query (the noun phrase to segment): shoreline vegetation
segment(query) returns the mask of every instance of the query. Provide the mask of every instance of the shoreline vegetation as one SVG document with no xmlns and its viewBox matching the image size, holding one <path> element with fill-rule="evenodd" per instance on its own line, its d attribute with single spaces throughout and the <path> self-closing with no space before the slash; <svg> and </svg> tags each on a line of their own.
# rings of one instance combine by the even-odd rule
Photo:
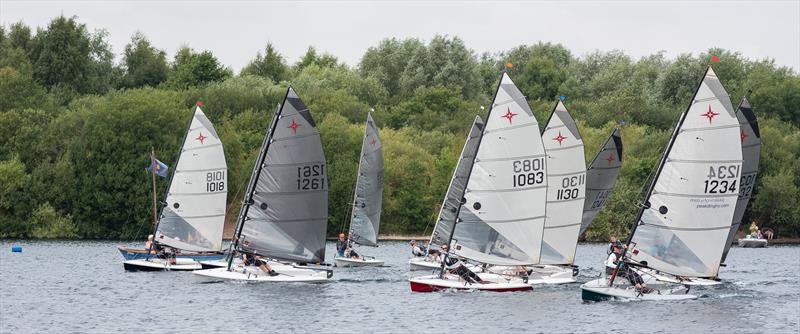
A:
<svg viewBox="0 0 800 334">
<path fill-rule="evenodd" d="M 711 63 L 735 105 L 746 94 L 758 119 L 762 141 L 760 169 L 742 228 L 752 221 L 775 232 L 776 238 L 800 238 L 800 100 L 800 78 L 796 69 L 777 66 L 771 59 L 753 59 L 732 50 L 713 48 L 698 54 L 682 54 L 670 59 L 662 52 L 635 59 L 619 50 L 575 54 L 562 44 L 538 42 L 483 54 L 474 53 L 459 37 L 436 36 L 429 40 L 387 38 L 365 51 L 358 65 L 343 64 L 337 57 L 309 47 L 300 60 L 288 61 L 266 40 L 265 47 L 237 74 L 209 52 L 183 46 L 170 59 L 164 50 L 175 46 L 153 45 L 144 33 L 137 32 L 116 56 L 105 31 L 90 32 L 80 18 L 60 16 L 43 27 L 29 27 L 23 22 L 0 26 L 0 238 L 143 240 L 153 230 L 151 178 L 146 171 L 152 144 L 157 158 L 172 168 L 187 119 L 199 100 L 222 140 L 229 169 L 227 174 L 228 206 L 225 230 L 232 231 L 256 156 L 275 107 L 290 84 L 306 102 L 321 133 L 328 165 L 329 209 L 328 232 L 331 237 L 347 226 L 366 116 L 371 107 L 384 143 L 385 171 L 381 232 L 398 238 L 415 237 L 431 229 L 474 115 L 485 117 L 501 72 L 506 70 L 525 95 L 541 126 L 561 95 L 583 138 L 589 162 L 615 127 L 620 127 L 624 145 L 623 168 L 607 204 L 580 240 L 605 241 L 610 235 L 627 236 L 649 177 L 656 166 L 679 116 L 686 108 L 706 67 Z M 162 201 L 166 179 L 158 178 L 158 199 Z"/>
</svg>

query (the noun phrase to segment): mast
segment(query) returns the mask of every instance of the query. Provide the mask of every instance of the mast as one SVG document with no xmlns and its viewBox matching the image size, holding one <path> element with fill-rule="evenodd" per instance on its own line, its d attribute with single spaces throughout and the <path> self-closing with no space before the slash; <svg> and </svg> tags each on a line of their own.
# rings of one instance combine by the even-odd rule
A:
<svg viewBox="0 0 800 334">
<path fill-rule="evenodd" d="M 259 177 L 264 164 L 264 160 L 269 146 L 283 106 L 279 103 L 276 107 L 275 111 L 262 143 L 260 152 L 253 169 L 245 197 L 243 200 L 239 215 L 237 219 L 237 223 L 236 230 L 233 237 L 233 242 L 231 245 L 228 259 L 227 270 L 230 271 L 234 256 L 234 252 L 238 247 L 240 236 L 251 204 L 257 180 Z M 289 92 L 288 88 L 283 101 L 285 102 Z"/>
<path fill-rule="evenodd" d="M 364 141 L 366 140 L 368 131 L 369 124 L 365 124 L 365 129 L 364 134 L 362 138 L 362 146 L 360 150 L 359 159 L 359 163 L 357 171 L 356 180 L 353 196 L 353 200 L 352 204 L 350 208 L 349 220 L 348 237 L 348 246 L 352 239 L 352 229 L 353 225 L 352 222 L 354 217 L 353 214 L 354 209 L 357 204 L 359 179 L 360 179 L 361 169 L 364 151 Z M 371 112 L 368 112 L 368 121 L 370 117 Z M 370 109 L 372 111 L 375 109 Z"/>
<path fill-rule="evenodd" d="M 445 244 L 448 246 L 448 252 L 444 254 L 441 267 L 440 277 L 444 276 L 444 272 L 446 265 L 446 261 L 451 251 L 450 246 L 460 214 L 461 209 L 464 203 L 464 195 L 468 187 L 475 161 L 483 138 L 487 127 L 485 124 L 481 131 L 481 135 L 479 136 L 474 155 L 471 159 L 469 169 L 465 183 L 464 188 L 461 193 L 459 204 L 457 208 L 452 227 L 447 240 Z M 500 88 L 503 80 L 503 75 L 507 75 L 504 70 L 499 81 L 497 86 L 492 102 L 486 116 L 487 122 L 490 117 L 493 108 Z"/>
<path fill-rule="evenodd" d="M 712 66 L 708 66 L 695 90 L 695 92 L 687 107 L 680 117 L 679 121 L 674 130 L 666 149 L 662 155 L 655 174 L 647 190 L 645 199 L 638 212 L 633 224 L 624 248 L 616 267 L 610 279 L 609 286 L 612 286 L 620 267 L 624 260 L 631 243 L 636 230 L 646 209 L 650 209 L 649 201 L 655 186 L 659 178 L 668 156 L 671 150 L 689 111 L 694 104 L 698 93 L 711 67 Z"/>
<path fill-rule="evenodd" d="M 167 196 L 168 196 L 172 181 L 177 170 L 177 166 L 180 160 L 181 153 L 183 152 L 183 145 L 184 145 L 193 121 L 195 112 L 193 111 L 191 116 L 185 128 L 184 135 L 181 141 L 181 145 L 176 155 L 175 161 L 173 165 L 175 166 L 168 180 L 163 194 L 164 196 L 163 204 L 166 204 Z M 154 237 L 153 243 L 151 243 L 151 247 L 147 251 L 147 259 L 149 259 L 151 250 L 152 250 L 152 245 L 158 242 L 157 234 L 158 228 L 160 222 L 160 218 L 156 220 L 153 232 Z M 163 212 L 163 205 L 162 205 L 158 211 L 158 217 L 160 217 Z M 153 158 L 152 159 L 155 164 L 154 147 L 152 153 Z M 153 174 L 156 167 L 153 164 Z M 155 186 L 155 176 L 153 176 L 154 180 L 154 188 Z M 196 103 L 196 109 L 198 106 Z M 154 200 L 155 202 L 155 195 Z"/>
</svg>

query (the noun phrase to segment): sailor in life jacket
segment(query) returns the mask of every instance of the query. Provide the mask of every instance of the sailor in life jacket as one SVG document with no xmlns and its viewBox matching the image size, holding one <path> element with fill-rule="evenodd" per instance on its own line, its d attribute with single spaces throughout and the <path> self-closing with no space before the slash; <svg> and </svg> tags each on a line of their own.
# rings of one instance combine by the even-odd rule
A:
<svg viewBox="0 0 800 334">
<path fill-rule="evenodd" d="M 418 246 L 415 240 L 410 240 L 410 245 L 412 249 L 412 255 L 416 257 L 424 256 L 427 254 L 426 253 L 422 246 Z"/>
<path fill-rule="evenodd" d="M 445 269 L 450 272 L 458 275 L 468 283 L 472 284 L 473 283 L 489 283 L 484 281 L 476 274 L 470 270 L 457 258 L 451 254 L 446 256 L 445 257 Z M 448 245 L 446 244 L 439 246 L 443 253 L 448 253 Z"/>
</svg>

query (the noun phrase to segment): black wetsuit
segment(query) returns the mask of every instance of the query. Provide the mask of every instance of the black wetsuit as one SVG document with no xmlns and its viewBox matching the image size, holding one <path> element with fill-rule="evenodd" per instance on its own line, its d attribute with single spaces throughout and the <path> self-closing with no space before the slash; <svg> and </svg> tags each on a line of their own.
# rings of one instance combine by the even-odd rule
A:
<svg viewBox="0 0 800 334">
<path fill-rule="evenodd" d="M 618 268 L 617 276 L 625 278 L 629 280 L 632 285 L 640 284 L 644 284 L 642 277 L 623 262 Z M 614 269 L 606 266 L 606 273 L 609 275 L 613 275 Z M 614 253 L 616 258 L 615 262 L 619 261 L 620 254 Z"/>
<path fill-rule="evenodd" d="M 481 282 L 482 280 L 479 276 L 467 268 L 456 258 L 452 256 L 448 256 L 444 264 L 449 268 L 450 272 L 454 273 L 458 275 L 462 278 L 469 283 Z M 456 266 L 458 262 L 458 267 L 453 268 L 451 267 Z"/>
</svg>

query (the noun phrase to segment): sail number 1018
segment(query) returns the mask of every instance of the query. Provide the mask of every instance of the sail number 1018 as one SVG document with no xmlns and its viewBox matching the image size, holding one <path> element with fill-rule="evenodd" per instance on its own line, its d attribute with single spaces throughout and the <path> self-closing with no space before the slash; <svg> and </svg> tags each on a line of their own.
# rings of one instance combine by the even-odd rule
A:
<svg viewBox="0 0 800 334">
<path fill-rule="evenodd" d="M 517 160 L 513 161 L 513 187 L 522 187 L 544 183 L 544 175 L 543 171 L 545 165 L 544 158 L 538 158 L 536 159 L 531 159 Z"/>
<path fill-rule="evenodd" d="M 705 186 L 704 191 L 705 193 L 716 194 L 723 194 L 737 192 L 737 186 L 736 184 L 739 179 L 741 165 L 722 165 L 720 166 L 710 166 L 708 175 L 707 176 L 708 179 L 704 181 Z"/>
</svg>

